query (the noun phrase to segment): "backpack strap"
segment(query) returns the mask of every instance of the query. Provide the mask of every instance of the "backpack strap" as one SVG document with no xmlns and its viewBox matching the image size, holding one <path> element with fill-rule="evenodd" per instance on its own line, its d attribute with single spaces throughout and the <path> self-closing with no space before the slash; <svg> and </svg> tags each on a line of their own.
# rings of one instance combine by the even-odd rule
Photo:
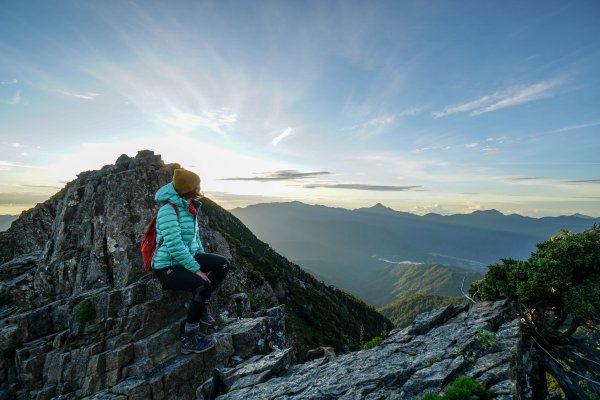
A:
<svg viewBox="0 0 600 400">
<path fill-rule="evenodd" d="M 165 203 L 171 205 L 174 210 L 176 213 L 177 217 L 179 217 L 178 207 L 173 203 L 169 201 L 166 202 L 168 203 Z"/>
<path fill-rule="evenodd" d="M 169 201 L 165 204 L 167 204 L 171 205 L 175 212 L 177 216 L 178 219 L 179 217 L 178 207 L 173 203 Z M 159 247 L 163 244 L 164 239 L 162 236 L 158 244 L 158 248 Z M 156 222 L 157 217 L 156 215 L 155 220 Z M 162 209 L 162 206 L 161 207 Z"/>
</svg>

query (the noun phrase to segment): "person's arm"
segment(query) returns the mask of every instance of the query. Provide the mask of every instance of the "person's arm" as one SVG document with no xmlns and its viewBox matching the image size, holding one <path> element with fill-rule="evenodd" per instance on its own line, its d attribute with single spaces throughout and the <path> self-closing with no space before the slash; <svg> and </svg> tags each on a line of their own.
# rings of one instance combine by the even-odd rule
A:
<svg viewBox="0 0 600 400">
<path fill-rule="evenodd" d="M 157 220 L 157 230 L 159 230 L 163 238 L 163 243 L 167 248 L 171 257 L 175 264 L 181 265 L 194 273 L 200 269 L 200 266 L 183 242 L 181 235 L 181 228 L 178 220 L 178 216 L 173 207 L 169 205 L 165 205 L 159 210 Z"/>
</svg>

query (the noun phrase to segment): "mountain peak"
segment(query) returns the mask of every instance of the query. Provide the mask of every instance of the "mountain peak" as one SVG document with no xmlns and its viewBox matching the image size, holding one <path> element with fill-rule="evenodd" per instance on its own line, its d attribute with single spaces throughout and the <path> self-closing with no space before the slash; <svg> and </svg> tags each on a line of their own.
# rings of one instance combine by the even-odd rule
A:
<svg viewBox="0 0 600 400">
<path fill-rule="evenodd" d="M 571 216 L 573 217 L 585 219 L 593 219 L 595 218 L 587 215 L 586 215 L 578 213 L 576 213 Z"/>
<path fill-rule="evenodd" d="M 378 202 L 378 203 L 371 207 L 371 209 L 376 210 L 392 210 L 392 209 L 386 206 L 385 206 L 380 202 Z M 393 211 L 395 211 L 394 209 Z"/>
<path fill-rule="evenodd" d="M 489 216 L 505 216 L 503 213 L 495 209 L 492 209 L 488 210 L 477 210 L 472 213 L 472 215 Z"/>
<path fill-rule="evenodd" d="M 365 207 L 356 209 L 355 211 L 373 212 L 378 213 L 383 213 L 387 214 L 391 213 L 396 214 L 400 212 L 398 211 L 397 211 L 384 205 L 380 202 L 379 202 L 374 205 L 370 207 Z"/>
</svg>

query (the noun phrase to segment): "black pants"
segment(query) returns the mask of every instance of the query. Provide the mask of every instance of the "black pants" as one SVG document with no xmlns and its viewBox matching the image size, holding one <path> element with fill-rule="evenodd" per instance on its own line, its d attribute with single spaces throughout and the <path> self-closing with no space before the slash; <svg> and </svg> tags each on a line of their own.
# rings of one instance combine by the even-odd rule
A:
<svg viewBox="0 0 600 400">
<path fill-rule="evenodd" d="M 229 261 L 224 257 L 216 254 L 208 253 L 202 253 L 195 256 L 196 261 L 201 265 L 201 271 L 205 273 L 210 279 L 210 283 L 206 281 L 184 267 L 179 265 L 175 265 L 158 269 L 155 270 L 156 276 L 167 288 L 175 290 L 184 290 L 192 293 L 192 301 L 188 310 L 187 323 L 196 324 L 199 322 L 202 309 L 212 293 L 227 275 L 229 268 Z"/>
</svg>

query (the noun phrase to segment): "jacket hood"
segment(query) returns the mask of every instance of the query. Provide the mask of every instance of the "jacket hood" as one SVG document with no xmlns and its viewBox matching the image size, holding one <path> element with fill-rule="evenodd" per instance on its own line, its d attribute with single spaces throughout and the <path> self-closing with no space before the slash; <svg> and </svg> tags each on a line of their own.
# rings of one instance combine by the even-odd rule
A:
<svg viewBox="0 0 600 400">
<path fill-rule="evenodd" d="M 171 182 L 158 189 L 155 195 L 155 200 L 160 203 L 171 202 L 175 204 L 179 203 L 183 200 L 179 195 L 175 189 L 172 182 Z"/>
</svg>

